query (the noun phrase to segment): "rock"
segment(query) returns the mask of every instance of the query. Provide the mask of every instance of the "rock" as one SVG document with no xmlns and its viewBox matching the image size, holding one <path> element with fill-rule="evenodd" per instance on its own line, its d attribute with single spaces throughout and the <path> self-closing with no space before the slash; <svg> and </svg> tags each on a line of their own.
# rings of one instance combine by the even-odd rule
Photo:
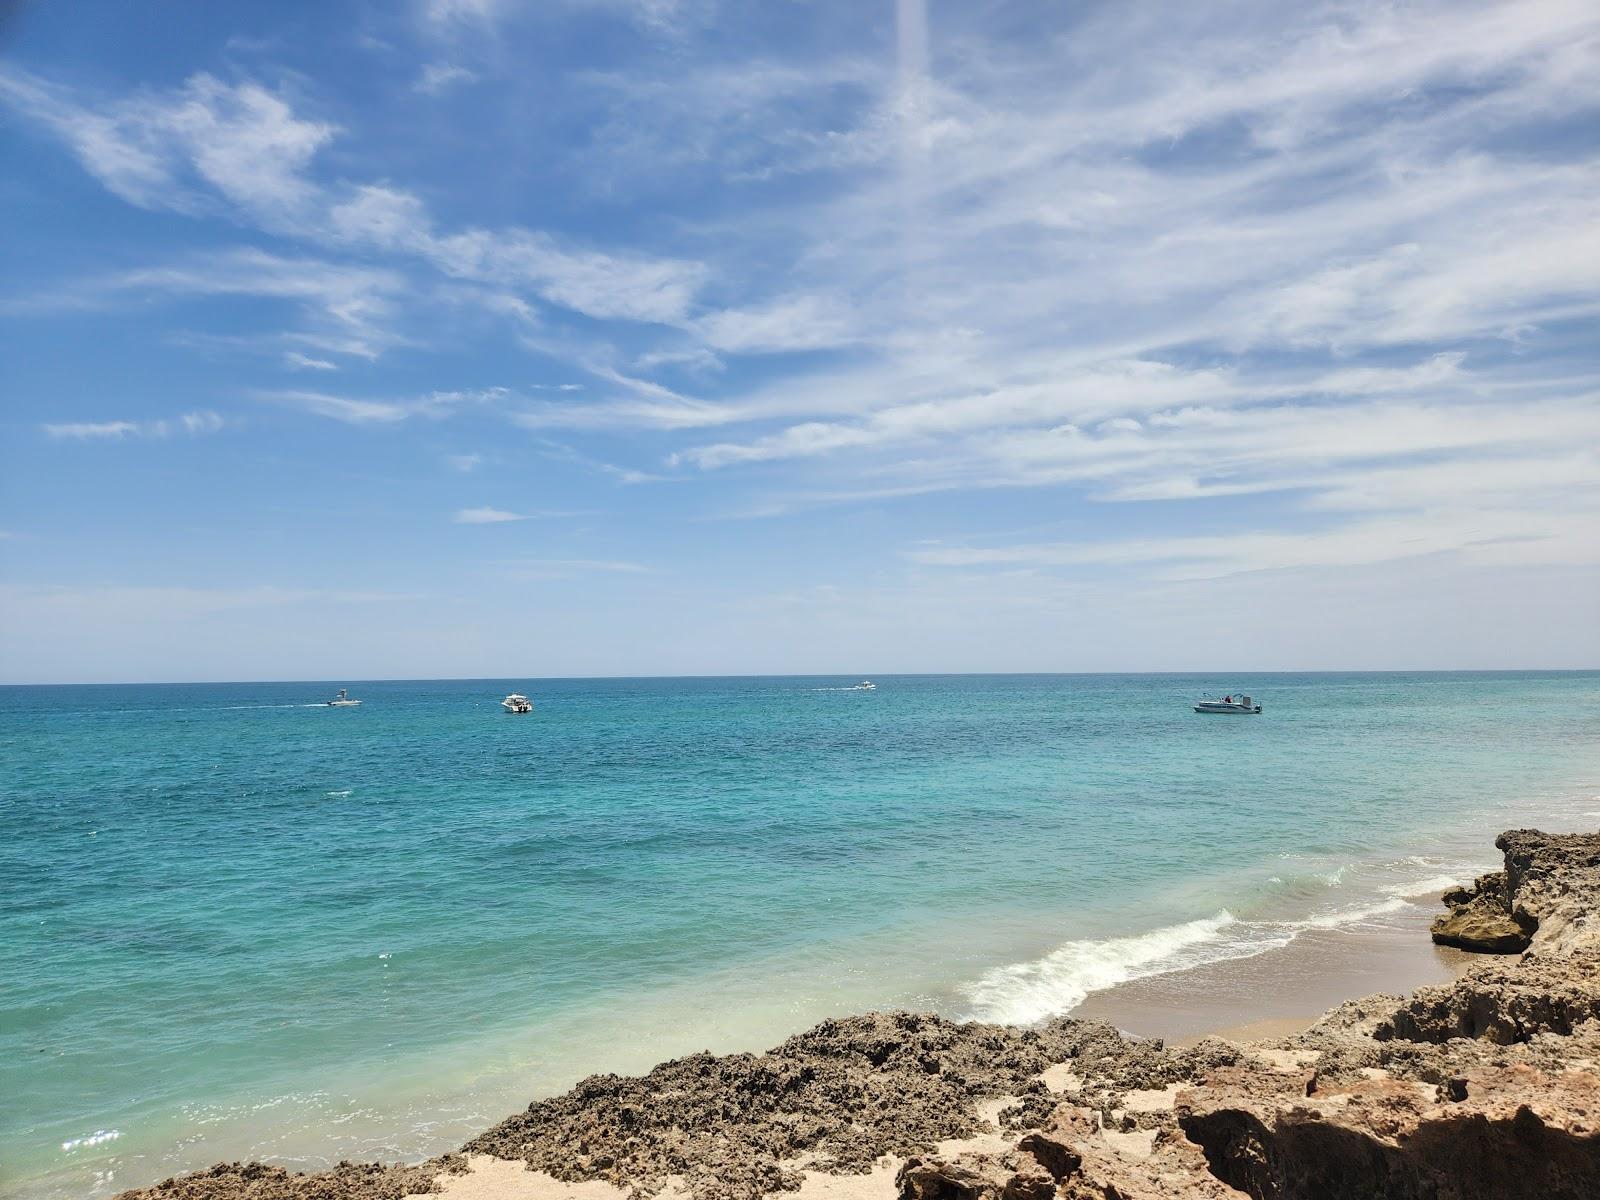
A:
<svg viewBox="0 0 1600 1200">
<path fill-rule="evenodd" d="M 1418 989 L 1412 996 L 1397 1003 L 1388 1016 L 1377 1024 L 1372 1036 L 1379 1041 L 1403 1040 L 1438 1044 L 1455 1038 L 1483 1039 L 1501 1046 L 1527 1042 L 1539 1034 L 1572 1035 L 1584 1021 L 1600 1020 L 1600 951 L 1582 951 L 1564 956 L 1533 956 L 1473 971 L 1448 984 Z"/>
<path fill-rule="evenodd" d="M 973 1156 L 968 1161 L 912 1158 L 903 1165 L 895 1177 L 900 1200 L 979 1200 L 998 1196 L 1012 1175 L 986 1156 Z"/>
<path fill-rule="evenodd" d="M 1287 1081 L 1277 1098 L 1264 1093 L 1258 1082 L 1220 1078 L 1189 1093 L 1180 1123 L 1185 1134 L 1203 1149 L 1211 1174 L 1247 1195 L 1259 1198 L 1337 1200 L 1495 1200 L 1515 1196 L 1536 1196 L 1544 1200 L 1579 1200 L 1600 1195 L 1600 1078 L 1588 1072 L 1544 1073 L 1528 1067 L 1477 1070 L 1442 1090 L 1387 1076 L 1320 1088 L 1311 1096 L 1297 1095 Z M 1473 1096 L 1491 1097 L 1474 1106 Z"/>
<path fill-rule="evenodd" d="M 414 1166 L 389 1166 L 377 1163 L 356 1164 L 344 1162 L 329 1170 L 307 1174 L 257 1162 L 220 1164 L 206 1170 L 166 1180 L 149 1188 L 122 1194 L 147 1200 L 365 1200 L 401 1200 L 407 1196 L 440 1192 L 439 1176 L 465 1173 L 468 1164 L 461 1156 L 449 1155 Z"/>
<path fill-rule="evenodd" d="M 1057 1181 L 1034 1160 L 1020 1155 L 995 1156 L 984 1154 L 963 1154 L 954 1159 L 932 1158 L 911 1158 L 902 1167 L 895 1177 L 900 1200 L 1053 1200 Z"/>
<path fill-rule="evenodd" d="M 1513 911 L 1512 892 L 1507 870 L 1482 875 L 1469 887 L 1452 889 L 1442 894 L 1441 899 L 1452 911 L 1434 920 L 1430 931 L 1433 942 L 1475 952 L 1502 954 L 1519 953 L 1527 949 L 1537 925 L 1537 919 L 1526 913 L 1519 914 Z"/>
<path fill-rule="evenodd" d="M 1533 929 L 1527 928 L 1508 912 L 1495 909 L 1491 902 L 1480 896 L 1476 896 L 1450 913 L 1437 917 L 1429 931 L 1434 942 L 1480 953 L 1510 954 L 1522 952 L 1531 944 Z"/>
</svg>

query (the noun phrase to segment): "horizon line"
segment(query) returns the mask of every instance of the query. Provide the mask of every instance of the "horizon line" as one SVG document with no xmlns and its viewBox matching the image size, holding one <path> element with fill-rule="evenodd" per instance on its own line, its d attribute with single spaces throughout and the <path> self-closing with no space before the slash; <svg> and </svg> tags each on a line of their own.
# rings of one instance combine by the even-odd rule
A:
<svg viewBox="0 0 1600 1200">
<path fill-rule="evenodd" d="M 450 676 L 440 677 L 332 677 L 324 679 L 296 678 L 51 681 L 0 681 L 0 688 L 67 687 L 151 687 L 277 685 L 297 684 L 334 686 L 356 684 L 500 682 L 519 679 L 553 682 L 660 680 L 723 680 L 847 678 L 860 672 L 761 672 L 730 674 L 647 674 Z M 863 678 L 873 675 L 885 679 L 974 678 L 1028 677 L 1032 678 L 1141 677 L 1332 675 L 1390 675 L 1413 674 L 1455 675 L 1600 673 L 1600 666 L 1571 667 L 1422 667 L 1267 669 L 1236 668 L 1213 670 L 1201 669 L 1060 671 L 915 671 L 866 672 Z"/>
</svg>

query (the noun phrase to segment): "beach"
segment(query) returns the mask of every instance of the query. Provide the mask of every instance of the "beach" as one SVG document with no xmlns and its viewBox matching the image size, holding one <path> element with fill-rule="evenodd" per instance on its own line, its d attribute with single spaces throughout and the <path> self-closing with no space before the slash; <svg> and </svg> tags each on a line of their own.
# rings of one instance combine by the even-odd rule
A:
<svg viewBox="0 0 1600 1200">
<path fill-rule="evenodd" d="M 1578 1200 L 1600 1187 L 1600 974 L 1600 834 L 1555 835 L 1523 829 L 1500 836 L 1505 867 L 1449 894 L 1433 932 L 1473 944 L 1510 931 L 1524 952 L 1481 954 L 1451 982 L 1345 1002 L 1301 1032 L 1240 1041 L 1211 1037 L 1168 1049 L 1159 1039 L 1129 1039 L 1105 1022 L 1057 1018 L 1029 1029 L 947 1021 L 931 1014 L 887 1013 L 827 1021 L 762 1055 L 695 1056 L 662 1064 L 641 1079 L 599 1075 L 494 1127 L 453 1154 L 412 1168 L 354 1167 L 308 1177 L 237 1163 L 126 1195 L 123 1200 L 443 1196 L 464 1200 L 604 1200 L 642 1194 L 716 1200 L 790 1192 L 816 1197 L 1001 1200 L 1056 1197 L 1180 1198 L 1530 1196 Z"/>
</svg>

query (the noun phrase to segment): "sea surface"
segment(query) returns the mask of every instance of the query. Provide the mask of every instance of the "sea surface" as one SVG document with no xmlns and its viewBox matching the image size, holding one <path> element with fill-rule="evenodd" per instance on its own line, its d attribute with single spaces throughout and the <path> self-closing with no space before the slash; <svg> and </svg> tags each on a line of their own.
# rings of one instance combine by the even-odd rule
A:
<svg viewBox="0 0 1600 1200">
<path fill-rule="evenodd" d="M 0 688 L 0 1194 L 31 1198 L 103 1195 L 221 1159 L 269 1156 L 295 1166 L 434 1153 L 594 1070 L 637 1070 L 688 1050 L 761 1049 L 825 1016 L 893 1005 L 1021 1023 L 1070 1009 L 1088 993 L 1134 977 L 1273 950 L 1310 928 L 1361 924 L 1497 863 L 1490 839 L 1499 828 L 1600 826 L 1600 673 L 880 677 L 873 692 L 840 678 L 432 681 Z M 1244 687 L 1266 706 L 1260 717 L 1196 716 L 1193 699 Z M 533 696 L 532 716 L 505 715 L 498 700 L 511 689 Z M 319 705 L 339 685 L 364 701 L 357 709 Z"/>
</svg>

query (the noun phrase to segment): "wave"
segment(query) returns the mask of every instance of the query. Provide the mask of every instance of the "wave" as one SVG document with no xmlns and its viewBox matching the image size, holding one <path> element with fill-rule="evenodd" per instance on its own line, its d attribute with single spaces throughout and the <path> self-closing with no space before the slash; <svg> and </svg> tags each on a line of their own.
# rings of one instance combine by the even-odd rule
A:
<svg viewBox="0 0 1600 1200">
<path fill-rule="evenodd" d="M 1401 911 L 1410 906 L 1409 901 L 1398 896 L 1394 896 L 1389 899 L 1372 904 L 1357 906 L 1314 915 L 1300 920 L 1275 923 L 1283 928 L 1295 932 L 1311 929 L 1334 929 L 1361 923 L 1375 917 Z"/>
<path fill-rule="evenodd" d="M 1392 896 L 1404 898 L 1425 896 L 1439 893 L 1462 884 L 1464 880 L 1460 874 L 1442 874 L 1403 884 L 1386 886 L 1381 890 Z"/>
<path fill-rule="evenodd" d="M 1292 919 L 1238 918 L 1226 908 L 1206 917 L 1137 934 L 1104 939 L 1068 941 L 1042 958 L 992 969 L 959 990 L 970 1003 L 973 1018 L 1011 1024 L 1028 1024 L 1073 1009 L 1090 994 L 1133 980 L 1185 970 L 1194 967 L 1252 957 L 1287 946 L 1303 932 L 1356 926 L 1412 908 L 1412 898 L 1434 895 L 1461 882 L 1462 874 L 1436 874 L 1378 888 L 1380 897 Z M 1349 864 L 1333 872 L 1302 875 L 1289 880 L 1273 877 L 1281 892 L 1304 894 L 1308 883 L 1327 891 L 1341 887 L 1350 868 Z M 1414 856 L 1406 861 L 1413 865 L 1439 867 L 1439 862 Z"/>
<path fill-rule="evenodd" d="M 1068 942 L 1041 959 L 998 967 L 962 989 L 977 1019 L 1011 1024 L 1028 1024 L 1073 1008 L 1091 993 L 1131 980 L 1215 962 L 1253 956 L 1292 940 L 1292 933 L 1238 921 L 1229 911 L 1223 909 L 1211 916 L 1126 937 Z"/>
</svg>

